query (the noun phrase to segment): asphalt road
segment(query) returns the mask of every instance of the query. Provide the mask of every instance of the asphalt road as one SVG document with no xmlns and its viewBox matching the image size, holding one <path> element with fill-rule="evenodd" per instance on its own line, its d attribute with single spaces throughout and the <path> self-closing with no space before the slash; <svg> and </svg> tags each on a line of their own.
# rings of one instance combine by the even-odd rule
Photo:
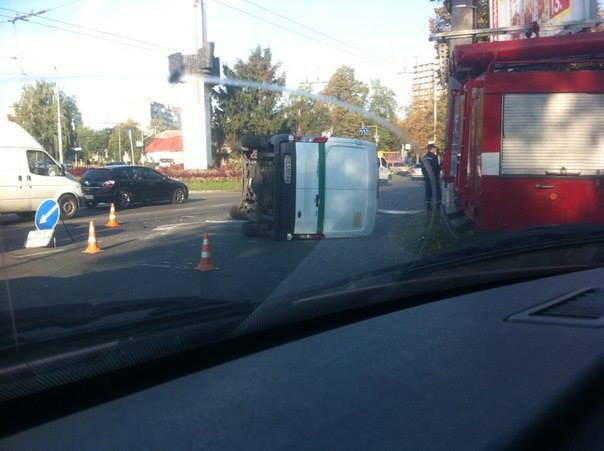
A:
<svg viewBox="0 0 604 451">
<path fill-rule="evenodd" d="M 239 222 L 229 220 L 229 208 L 238 203 L 238 193 L 194 193 L 186 204 L 143 206 L 117 212 L 121 228 L 109 229 L 103 226 L 108 217 L 108 208 L 86 209 L 76 218 L 56 227 L 57 248 L 23 249 L 28 231 L 33 229 L 33 221 L 24 221 L 13 215 L 0 216 L 1 278 L 5 283 L 0 294 L 0 308 L 16 308 L 78 302 L 99 302 L 182 296 L 197 296 L 201 298 L 253 302 L 277 299 L 367 270 L 407 260 L 414 256 L 391 236 L 392 230 L 410 214 L 418 214 L 422 207 L 422 183 L 398 178 L 392 185 L 380 187 L 379 209 L 375 233 L 368 238 L 282 242 L 259 238 L 246 238 L 241 234 Z M 220 270 L 203 274 L 194 269 L 199 260 L 203 232 L 210 232 L 212 258 Z M 101 253 L 92 255 L 83 254 L 88 235 L 88 224 L 91 219 L 95 222 Z"/>
</svg>

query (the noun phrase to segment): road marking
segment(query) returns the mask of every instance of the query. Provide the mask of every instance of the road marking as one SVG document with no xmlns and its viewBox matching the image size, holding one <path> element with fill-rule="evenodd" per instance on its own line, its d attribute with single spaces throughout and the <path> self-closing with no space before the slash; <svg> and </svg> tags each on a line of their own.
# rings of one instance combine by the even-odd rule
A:
<svg viewBox="0 0 604 451">
<path fill-rule="evenodd" d="M 195 267 L 195 263 L 181 264 L 169 264 L 155 263 L 157 264 L 151 263 L 139 263 L 138 266 L 143 266 L 147 267 L 163 269 L 167 269 L 184 270 L 188 271 Z"/>
<path fill-rule="evenodd" d="M 382 214 L 397 215 L 406 215 L 422 213 L 422 210 L 396 210 L 378 209 L 377 212 Z"/>
<path fill-rule="evenodd" d="M 190 223 L 180 223 L 161 225 L 156 227 L 151 230 L 156 231 L 169 231 L 173 229 L 178 227 L 194 225 L 198 225 L 198 223 L 194 223 L 188 222 Z"/>
<path fill-rule="evenodd" d="M 10 255 L 11 257 L 18 258 L 25 258 L 42 255 L 46 255 L 48 254 L 62 252 L 66 250 L 64 249 L 56 248 L 58 249 L 49 249 L 44 251 L 32 253 L 22 254 L 14 254 Z"/>
<path fill-rule="evenodd" d="M 206 222 L 204 223 L 221 224 L 238 224 L 243 223 L 248 221 L 245 220 L 228 219 L 226 220 L 216 220 L 208 219 L 204 221 Z"/>
</svg>

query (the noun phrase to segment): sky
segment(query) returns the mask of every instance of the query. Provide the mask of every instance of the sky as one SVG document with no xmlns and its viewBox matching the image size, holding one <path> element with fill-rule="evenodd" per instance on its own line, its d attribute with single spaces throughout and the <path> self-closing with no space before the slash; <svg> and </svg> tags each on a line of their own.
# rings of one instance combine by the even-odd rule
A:
<svg viewBox="0 0 604 451">
<path fill-rule="evenodd" d="M 180 51 L 187 53 L 194 47 L 193 31 L 195 22 L 201 23 L 192 6 L 193 0 L 20 0 L 0 0 L 0 114 L 6 115 L 14 102 L 18 100 L 22 86 L 38 80 L 56 81 L 66 94 L 75 96 L 85 125 L 100 129 L 131 117 L 146 126 L 149 120 L 149 102 L 154 101 L 178 105 L 182 91 L 167 82 L 168 54 Z M 305 80 L 324 82 L 341 65 L 352 65 L 358 78 L 367 83 L 377 78 L 394 91 L 401 107 L 410 100 L 411 76 L 410 71 L 413 64 L 429 60 L 435 56 L 433 45 L 428 40 L 428 20 L 436 4 L 427 0 L 375 0 L 368 2 L 349 0 L 310 0 L 306 1 L 268 0 L 205 0 L 208 40 L 215 42 L 215 55 L 230 67 L 239 59 L 246 59 L 252 49 L 258 45 L 271 48 L 274 60 L 286 74 L 286 86 L 295 88 Z M 9 22 L 17 13 L 11 10 L 26 12 L 49 11 L 26 21 Z M 324 86 L 317 82 L 312 89 L 318 91 Z"/>
</svg>

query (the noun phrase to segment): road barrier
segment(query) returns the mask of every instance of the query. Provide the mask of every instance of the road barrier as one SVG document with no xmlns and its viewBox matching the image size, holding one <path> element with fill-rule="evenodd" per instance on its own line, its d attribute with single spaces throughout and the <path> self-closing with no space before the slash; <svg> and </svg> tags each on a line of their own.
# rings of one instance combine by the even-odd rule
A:
<svg viewBox="0 0 604 451">
<path fill-rule="evenodd" d="M 95 229 L 93 221 L 90 221 L 89 226 L 89 230 L 88 243 L 87 248 L 82 252 L 85 253 L 90 254 L 94 254 L 102 251 L 101 250 L 101 249 L 97 242 Z"/>
<path fill-rule="evenodd" d="M 209 243 L 209 234 L 205 231 L 201 251 L 201 256 L 200 261 L 196 269 L 199 271 L 204 272 L 213 271 L 218 269 L 214 264 L 211 255 Z"/>
<path fill-rule="evenodd" d="M 105 226 L 111 228 L 115 228 L 120 227 L 120 223 L 117 221 L 114 204 L 112 202 L 110 210 L 109 219 Z"/>
</svg>

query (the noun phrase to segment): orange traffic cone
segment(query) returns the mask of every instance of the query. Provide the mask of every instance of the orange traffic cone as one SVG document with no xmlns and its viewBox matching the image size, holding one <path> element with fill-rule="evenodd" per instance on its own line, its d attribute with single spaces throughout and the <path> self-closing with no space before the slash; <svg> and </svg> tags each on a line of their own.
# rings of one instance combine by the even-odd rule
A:
<svg viewBox="0 0 604 451">
<path fill-rule="evenodd" d="M 93 221 L 90 221 L 89 226 L 89 230 L 88 243 L 87 247 L 83 252 L 83 253 L 94 254 L 102 251 L 101 250 L 101 249 L 97 243 L 95 229 Z"/>
<path fill-rule="evenodd" d="M 204 233 L 203 243 L 201 249 L 201 258 L 196 270 L 204 272 L 217 270 L 212 260 L 211 255 L 209 244 L 209 236 L 207 232 Z"/>
<path fill-rule="evenodd" d="M 105 226 L 111 228 L 119 227 L 120 225 L 121 224 L 117 221 L 114 204 L 112 202 L 110 210 L 109 219 Z"/>
</svg>

